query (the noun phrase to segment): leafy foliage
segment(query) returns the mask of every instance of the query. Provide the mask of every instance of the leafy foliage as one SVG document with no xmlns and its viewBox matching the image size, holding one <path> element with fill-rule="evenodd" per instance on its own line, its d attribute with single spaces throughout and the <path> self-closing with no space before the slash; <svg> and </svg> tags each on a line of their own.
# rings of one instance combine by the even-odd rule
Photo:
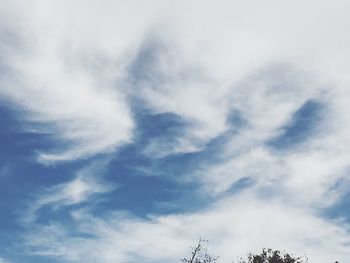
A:
<svg viewBox="0 0 350 263">
<path fill-rule="evenodd" d="M 278 250 L 267 249 L 263 249 L 262 253 L 260 254 L 255 254 L 249 253 L 248 255 L 248 259 L 246 260 L 241 259 L 238 263 L 308 263 L 308 259 L 305 257 L 294 257 L 287 253 L 282 253 Z"/>
<path fill-rule="evenodd" d="M 295 257 L 290 254 L 281 252 L 279 250 L 267 249 L 263 249 L 260 254 L 256 254 L 250 253 L 247 255 L 247 259 L 240 259 L 238 263 L 309 263 L 307 256 L 299 257 Z M 184 263 L 216 263 L 219 257 L 214 257 L 208 254 L 207 249 L 203 245 L 204 242 L 207 242 L 207 240 L 199 239 L 198 244 L 192 248 L 192 252 L 190 257 L 180 260 Z M 338 263 L 338 261 L 334 262 Z"/>
</svg>

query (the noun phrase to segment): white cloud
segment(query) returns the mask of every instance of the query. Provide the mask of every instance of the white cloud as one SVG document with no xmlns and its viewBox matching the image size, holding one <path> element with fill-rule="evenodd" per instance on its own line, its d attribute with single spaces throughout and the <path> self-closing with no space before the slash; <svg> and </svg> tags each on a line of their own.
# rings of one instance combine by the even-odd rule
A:
<svg viewBox="0 0 350 263">
<path fill-rule="evenodd" d="M 63 207 L 85 203 L 95 197 L 99 194 L 106 194 L 118 188 L 116 184 L 104 182 L 102 177 L 106 165 L 106 161 L 95 161 L 95 162 L 85 167 L 77 172 L 73 180 L 53 186 L 40 193 L 36 199 L 28 204 L 28 209 L 25 213 L 22 220 L 27 224 L 34 222 L 37 217 L 37 214 L 39 210 L 45 207 L 50 207 L 54 209 L 58 209 Z"/>
<path fill-rule="evenodd" d="M 345 226 L 340 222 L 334 222 L 320 218 L 312 212 L 279 203 L 255 199 L 250 196 L 242 196 L 221 201 L 209 209 L 195 213 L 179 215 L 157 216 L 147 220 L 141 220 L 121 214 L 114 214 L 109 217 L 97 218 L 83 212 L 76 211 L 74 216 L 78 233 L 87 234 L 93 238 L 86 238 L 72 235 L 60 225 L 51 224 L 37 230 L 27 239 L 28 245 L 34 247 L 33 253 L 48 256 L 57 256 L 73 262 L 84 260 L 88 262 L 153 262 L 176 261 L 190 253 L 189 249 L 199 237 L 204 237 L 210 240 L 209 247 L 210 251 L 219 254 L 221 262 L 230 262 L 239 256 L 243 256 L 249 251 L 257 251 L 264 247 L 271 247 L 289 251 L 301 255 L 306 254 L 312 262 L 328 263 L 337 260 L 341 262 L 347 262 L 350 258 L 350 254 L 347 248 L 349 237 Z"/>
<path fill-rule="evenodd" d="M 347 185 L 347 175 L 350 154 L 347 134 L 349 130 L 344 107 L 340 103 L 350 99 L 348 93 L 337 87 L 331 89 L 314 82 L 314 78 L 310 78 L 297 74 L 280 74 L 273 72 L 266 76 L 255 78 L 242 85 L 242 89 L 237 92 L 234 105 L 240 112 L 246 123 L 229 139 L 220 155 L 222 161 L 214 164 L 205 165 L 197 173 L 197 180 L 203 180 L 203 185 L 207 192 L 213 194 L 219 194 L 228 190 L 241 179 L 248 177 L 255 181 L 255 191 L 268 191 L 281 199 L 292 200 L 300 205 L 325 206 L 331 205 L 338 201 L 346 191 L 346 187 L 338 184 L 340 180 Z M 284 132 L 283 127 L 292 122 L 292 115 L 311 99 L 321 104 L 320 112 L 314 112 L 311 118 L 316 120 L 310 133 L 302 141 L 284 149 L 276 149 L 270 145 L 271 139 L 275 138 Z M 302 126 L 309 125 L 303 122 Z M 344 109 L 341 113 L 340 108 Z M 298 127 L 302 129 L 306 127 Z"/>
<path fill-rule="evenodd" d="M 125 52 L 131 48 L 130 44 L 137 44 L 134 33 L 124 28 L 125 24 L 119 24 L 119 30 L 116 26 L 117 22 L 114 17 L 127 11 L 132 7 L 126 3 L 122 11 L 119 5 L 113 8 L 108 5 L 100 5 L 92 1 L 86 5 L 85 12 L 77 5 L 66 1 L 59 4 L 54 1 L 32 1 L 25 4 L 17 2 L 9 4 L 7 9 L 3 10 L 4 16 L 2 21 L 14 21 L 8 16 L 14 16 L 16 21 L 5 29 L 14 35 L 21 46 L 16 47 L 15 43 L 4 43 L 6 49 L 2 49 L 3 67 L 8 73 L 1 77 L 1 83 L 0 95 L 15 103 L 15 107 L 25 111 L 24 119 L 30 122 L 38 132 L 47 133 L 57 140 L 59 146 L 54 147 L 47 152 L 40 152 L 38 157 L 41 162 L 51 162 L 77 159 L 99 153 L 112 151 L 122 143 L 130 142 L 132 138 L 133 121 L 130 114 L 130 109 L 126 102 L 125 93 L 121 88 L 118 80 L 122 74 L 122 68 L 127 58 Z M 118 31 L 129 32 L 129 37 L 121 35 Z M 17 9 L 13 12 L 6 13 L 13 6 Z M 141 30 L 136 28 L 136 21 L 133 27 L 137 33 Z M 79 2 L 85 5 L 85 1 Z"/>
<path fill-rule="evenodd" d="M 2 80 L 1 93 L 28 112 L 27 120 L 50 125 L 46 131 L 61 142 L 62 146 L 39 154 L 39 160 L 46 162 L 75 159 L 113 150 L 119 145 L 132 139 L 133 122 L 125 96 L 129 94 L 141 97 L 155 112 L 174 112 L 189 122 L 188 129 L 176 148 L 185 152 L 202 150 L 205 143 L 228 130 L 227 119 L 232 108 L 242 106 L 256 123 L 272 130 L 287 120 L 290 113 L 305 98 L 318 88 L 305 85 L 296 98 L 289 102 L 288 92 L 277 90 L 274 96 L 267 97 L 274 103 L 281 98 L 279 93 L 286 95 L 279 107 L 270 108 L 274 111 L 262 113 L 267 108 L 260 108 L 260 101 L 249 99 L 245 105 L 244 99 L 251 93 L 242 91 L 239 85 L 246 78 L 250 78 L 258 69 L 280 61 L 291 64 L 301 71 L 307 70 L 318 79 L 335 83 L 346 82 L 348 45 L 346 8 L 349 2 L 341 0 L 332 3 L 311 1 L 306 4 L 301 0 L 283 4 L 274 0 L 266 1 L 262 4 L 257 1 L 222 1 L 213 3 L 200 1 L 168 3 L 157 1 L 142 3 L 138 1 L 106 1 L 102 3 L 95 1 L 62 1 L 58 2 L 34 0 L 25 4 L 17 2 L 7 4 L 4 12 L 4 27 L 14 31 L 21 48 L 7 49 L 3 53 L 5 66 L 10 68 L 16 77 L 10 76 Z M 165 81 L 158 83 L 144 81 L 136 88 L 125 83 L 126 71 L 144 41 L 156 36 L 166 50 L 156 54 L 155 69 L 153 79 L 165 77 Z M 161 155 L 174 153 L 166 149 Z M 13 19 L 8 18 L 10 12 Z"/>
<path fill-rule="evenodd" d="M 144 80 L 139 83 L 140 89 L 136 90 L 155 112 L 174 112 L 189 122 L 185 139 L 188 145 L 185 149 L 202 150 L 203 144 L 228 130 L 227 120 L 232 109 L 238 108 L 256 125 L 259 132 L 253 133 L 264 136 L 289 120 L 290 114 L 309 98 L 316 97 L 332 83 L 332 89 L 340 89 L 336 85 L 338 73 L 346 68 L 341 62 L 344 55 L 334 54 L 335 49 L 347 52 L 347 45 L 342 45 L 349 40 L 344 38 L 346 19 L 342 11 L 343 5 L 348 5 L 342 0 L 328 8 L 326 3 L 313 2 L 323 8 L 309 12 L 305 3 L 298 1 L 284 5 L 275 1 L 268 1 L 263 3 L 234 1 L 223 1 L 214 3 L 193 1 L 185 7 L 181 1 L 170 6 L 161 25 L 157 25 L 157 38 L 166 48 L 151 50 L 155 58 L 152 65 L 145 69 L 153 78 Z M 329 21 L 331 17 L 333 27 L 325 26 L 320 33 L 317 29 L 321 26 L 314 21 Z M 290 66 L 278 65 L 279 61 Z M 328 67 L 337 68 L 334 72 Z M 328 38 L 328 34 L 334 36 L 334 38 Z M 278 67 L 285 67 L 285 72 Z M 330 57 L 338 62 L 330 61 Z"/>
</svg>

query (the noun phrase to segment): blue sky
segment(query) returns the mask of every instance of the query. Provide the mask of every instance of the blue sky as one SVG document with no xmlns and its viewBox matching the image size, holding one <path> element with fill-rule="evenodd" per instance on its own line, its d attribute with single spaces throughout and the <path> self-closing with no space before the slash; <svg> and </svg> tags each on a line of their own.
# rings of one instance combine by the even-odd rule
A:
<svg viewBox="0 0 350 263">
<path fill-rule="evenodd" d="M 201 237 L 209 240 L 209 251 L 220 256 L 220 262 L 229 262 L 250 252 L 269 247 L 308 256 L 311 262 L 348 262 L 350 258 L 350 196 L 348 175 L 350 162 L 350 122 L 348 116 L 350 101 L 348 14 L 349 2 L 340 0 L 330 2 L 308 1 L 206 1 L 70 1 L 32 0 L 24 2 L 0 0 L 0 133 L 0 263 L 81 262 L 93 263 L 176 262 L 190 253 L 190 248 Z"/>
</svg>

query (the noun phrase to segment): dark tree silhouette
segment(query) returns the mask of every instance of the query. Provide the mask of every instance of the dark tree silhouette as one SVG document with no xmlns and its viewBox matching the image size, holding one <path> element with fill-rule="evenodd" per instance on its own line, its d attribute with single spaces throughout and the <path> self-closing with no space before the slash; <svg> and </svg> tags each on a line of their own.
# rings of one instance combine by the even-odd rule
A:
<svg viewBox="0 0 350 263">
<path fill-rule="evenodd" d="M 257 254 L 249 253 L 246 259 L 241 258 L 237 263 L 309 263 L 307 256 L 299 257 L 295 257 L 287 253 L 283 253 L 278 250 L 268 249 L 263 249 L 261 253 Z M 203 245 L 204 242 L 207 242 L 207 240 L 200 239 L 196 246 L 192 248 L 192 252 L 190 257 L 180 260 L 184 263 L 216 263 L 219 257 L 214 257 L 208 254 L 207 249 Z M 334 262 L 338 263 L 338 261 Z"/>
<path fill-rule="evenodd" d="M 204 240 L 200 238 L 196 247 L 192 248 L 192 253 L 190 257 L 182 259 L 182 262 L 185 263 L 213 263 L 217 262 L 218 257 L 214 257 L 208 254 L 207 250 L 203 245 L 204 242 L 207 242 L 207 240 Z"/>
<path fill-rule="evenodd" d="M 247 259 L 242 259 L 238 262 L 241 263 L 308 263 L 308 261 L 307 257 L 294 257 L 291 255 L 287 253 L 283 253 L 278 250 L 267 249 L 263 249 L 263 251 L 259 254 L 255 254 L 249 253 Z"/>
</svg>

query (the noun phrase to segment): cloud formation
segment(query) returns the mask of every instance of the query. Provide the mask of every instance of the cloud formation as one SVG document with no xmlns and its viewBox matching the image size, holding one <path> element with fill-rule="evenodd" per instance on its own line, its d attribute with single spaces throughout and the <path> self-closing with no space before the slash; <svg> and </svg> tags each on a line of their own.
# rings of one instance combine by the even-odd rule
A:
<svg viewBox="0 0 350 263">
<path fill-rule="evenodd" d="M 31 200 L 28 204 L 28 208 L 25 212 L 23 219 L 26 224 L 31 224 L 36 220 L 41 209 L 48 208 L 55 210 L 61 209 L 67 207 L 86 203 L 94 197 L 111 192 L 117 188 L 118 186 L 112 183 L 108 183 L 103 180 L 104 170 L 108 162 L 99 160 L 101 161 L 96 161 L 78 171 L 72 180 L 61 184 L 55 185 L 41 192 L 33 201 Z"/>
<path fill-rule="evenodd" d="M 86 36 L 80 27 L 71 26 L 81 18 L 88 22 L 87 17 L 77 17 L 67 12 L 70 7 L 68 3 L 57 6 L 54 2 L 46 3 L 39 1 L 33 1 L 30 5 L 16 6 L 17 2 L 8 5 L 20 10 L 10 14 L 16 18 L 9 18 L 9 14 L 5 13 L 2 20 L 17 20 L 13 25 L 3 28 L 3 32 L 10 31 L 19 44 L 9 41 L 4 43 L 1 55 L 4 59 L 2 63 L 3 71 L 2 81 L 0 93 L 5 100 L 9 100 L 13 106 L 24 113 L 24 118 L 31 126 L 31 131 L 51 135 L 56 143 L 56 147 L 45 152 L 40 151 L 38 157 L 39 161 L 50 162 L 73 160 L 100 153 L 113 151 L 119 145 L 130 141 L 132 137 L 133 122 L 126 100 L 126 94 L 120 87 L 118 80 L 121 74 L 120 65 L 114 60 L 114 56 L 99 50 L 101 43 L 92 43 L 90 35 Z M 87 43 L 91 43 L 93 47 L 88 51 Z M 23 8 L 28 8 L 29 12 L 22 13 Z M 61 12 L 65 16 L 56 15 Z M 58 12 L 54 16 L 51 12 Z M 74 20 L 69 22 L 69 17 Z"/>
<path fill-rule="evenodd" d="M 134 136 L 139 128 L 135 119 L 139 110 L 154 114 L 169 114 L 181 120 L 181 132 L 164 136 L 154 136 L 138 153 L 151 162 L 184 155 L 205 153 L 193 167 L 176 178 L 184 183 L 197 181 L 201 200 L 208 200 L 205 208 L 181 214 L 160 215 L 148 214 L 142 219 L 124 211 L 109 211 L 98 216 L 89 205 L 83 209 L 73 206 L 85 202 L 97 194 L 109 194 L 114 188 L 92 176 L 93 167 L 89 166 L 69 182 L 54 186 L 41 194 L 28 210 L 32 217 L 27 223 L 35 230 L 24 233 L 26 244 L 31 254 L 63 258 L 68 262 L 161 262 L 182 258 L 188 247 L 200 236 L 212 240 L 213 249 L 222 253 L 222 261 L 244 255 L 249 250 L 269 246 L 306 254 L 315 262 L 325 263 L 337 259 L 346 263 L 350 259 L 349 240 L 349 226 L 345 219 L 323 216 L 326 210 L 341 203 L 348 192 L 348 172 L 350 161 L 350 122 L 348 117 L 350 96 L 349 62 L 349 1 L 256 1 L 146 1 L 50 1 L 33 0 L 26 3 L 1 1 L 8 8 L 1 10 L 0 45 L 0 101 L 18 110 L 23 127 L 37 133 L 50 135 L 50 149 L 37 149 L 39 162 L 52 164 L 61 161 L 73 161 L 104 154 L 119 158 L 116 151 L 127 144 L 135 143 Z M 69 206 L 69 223 L 53 220 L 48 223 L 35 222 L 42 207 L 65 209 Z M 212 154 L 210 146 L 219 140 L 223 142 L 219 151 Z M 243 179 L 251 182 L 245 187 L 239 187 Z"/>
<path fill-rule="evenodd" d="M 188 214 L 151 217 L 145 221 L 122 213 L 111 214 L 102 218 L 93 216 L 85 211 L 74 211 L 72 216 L 77 224 L 73 226 L 79 235 L 72 235 L 72 231 L 59 224 L 52 224 L 35 229 L 31 236 L 27 236 L 27 245 L 33 247 L 32 254 L 63 258 L 69 262 L 75 262 L 83 260 L 87 262 L 159 262 L 169 261 L 175 262 L 185 255 L 189 254 L 189 248 L 197 240 L 198 236 L 204 236 L 210 240 L 209 246 L 211 250 L 220 255 L 220 261 L 229 262 L 240 256 L 244 256 L 248 251 L 258 251 L 265 246 L 284 249 L 297 254 L 305 254 L 315 262 L 331 262 L 336 259 L 346 262 L 350 257 L 347 245 L 350 240 L 346 230 L 346 226 L 339 222 L 322 219 L 312 212 L 276 202 L 266 202 L 245 194 L 241 197 L 225 199 L 206 210 Z M 87 239 L 82 235 L 88 235 Z"/>
<path fill-rule="evenodd" d="M 49 161 L 72 160 L 102 152 L 111 151 L 121 144 L 132 140 L 133 121 L 126 98 L 130 94 L 144 101 L 154 112 L 172 112 L 189 122 L 187 134 L 179 141 L 176 152 L 199 151 L 208 141 L 228 130 L 227 119 L 233 107 L 240 107 L 231 99 L 244 103 L 238 87 L 244 78 L 251 78 L 256 71 L 277 62 L 289 63 L 299 70 L 312 72 L 322 86 L 322 80 L 336 82 L 343 81 L 346 74 L 339 76 L 340 71 L 345 73 L 344 56 L 347 52 L 347 40 L 342 32 L 346 32 L 345 0 L 330 4 L 316 2 L 320 8 L 308 12 L 310 5 L 297 1 L 283 5 L 271 0 L 262 5 L 253 1 L 248 3 L 223 1 L 218 4 L 200 3 L 202 12 L 195 8 L 199 2 L 193 0 L 185 9 L 182 1 L 166 6 L 156 1 L 141 6 L 135 2 L 105 3 L 99 6 L 95 1 L 71 3 L 67 1 L 57 3 L 50 1 L 34 1 L 30 4 L 19 6 L 17 1 L 8 5 L 8 10 L 18 9 L 11 20 L 4 10 L 4 15 L 3 32 L 11 32 L 18 43 L 4 42 L 2 55 L 7 73 L 3 79 L 1 93 L 26 111 L 28 121 L 45 125 L 42 132 L 51 134 L 62 146 L 47 152 L 40 152 L 38 160 Z M 270 121 L 276 117 L 284 121 L 292 109 L 299 105 L 290 103 L 281 103 L 283 108 L 278 117 L 267 112 L 261 122 Z M 315 89 L 308 82 L 297 94 L 297 99 Z M 276 100 L 282 94 L 288 97 L 288 87 L 281 88 L 276 91 Z M 331 25 L 320 25 L 314 21 L 332 21 Z M 241 105 L 245 107 L 260 107 L 251 98 L 251 105 Z M 145 66 L 133 67 L 134 62 Z M 300 18 L 295 21 L 295 14 Z"/>
</svg>

